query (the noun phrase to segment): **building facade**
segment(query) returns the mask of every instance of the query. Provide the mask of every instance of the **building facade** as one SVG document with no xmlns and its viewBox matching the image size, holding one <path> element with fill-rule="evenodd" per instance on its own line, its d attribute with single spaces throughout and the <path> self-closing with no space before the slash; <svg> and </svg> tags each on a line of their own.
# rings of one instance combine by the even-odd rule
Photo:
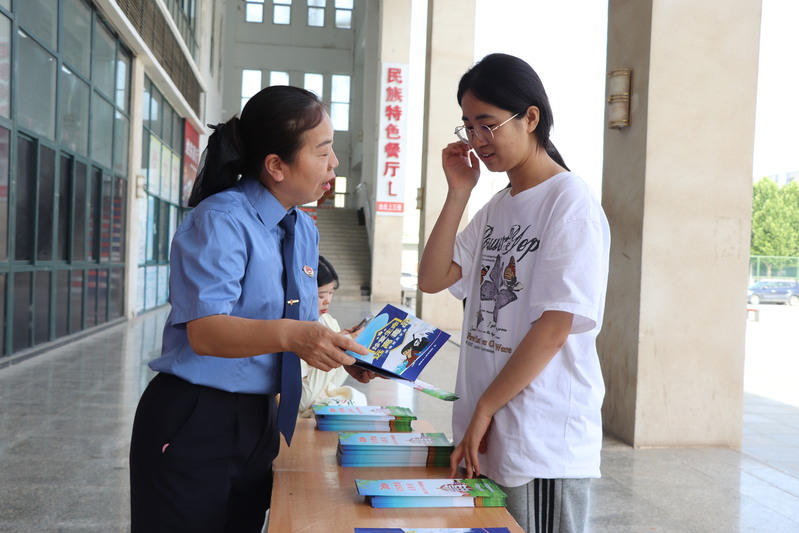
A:
<svg viewBox="0 0 799 533">
<path fill-rule="evenodd" d="M 374 205 L 377 193 L 377 150 L 381 31 L 383 3 L 357 0 L 0 0 L 0 323 L 2 327 L 0 358 L 24 353 L 167 304 L 171 237 L 183 217 L 209 127 L 239 113 L 250 96 L 267 85 L 289 84 L 313 90 L 328 107 L 336 132 L 337 173 L 335 202 L 338 206 Z M 377 278 L 391 278 L 400 297 L 401 232 L 396 232 L 396 243 L 380 240 L 389 252 L 380 256 L 391 268 L 379 268 Z M 404 9 L 403 25 L 410 22 L 410 0 L 394 3 Z M 371 207 L 367 225 L 372 229 L 380 216 Z M 394 203 L 394 213 L 381 213 L 393 220 L 403 213 Z M 406 39 L 390 45 L 407 51 Z"/>
<path fill-rule="evenodd" d="M 0 4 L 0 300 L 0 321 L 3 331 L 0 356 L 8 356 L 84 332 L 165 303 L 169 240 L 185 208 L 183 187 L 196 169 L 206 81 L 212 79 L 210 63 L 202 74 L 199 66 L 214 50 L 200 40 L 199 28 L 208 16 L 194 0 L 91 1 L 87 0 L 3 0 Z"/>
</svg>

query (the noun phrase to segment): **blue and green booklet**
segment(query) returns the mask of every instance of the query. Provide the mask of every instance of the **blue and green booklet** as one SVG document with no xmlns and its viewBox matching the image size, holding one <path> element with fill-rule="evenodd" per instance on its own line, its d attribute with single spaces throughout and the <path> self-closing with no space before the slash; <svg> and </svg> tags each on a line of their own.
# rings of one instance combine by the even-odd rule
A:
<svg viewBox="0 0 799 533">
<path fill-rule="evenodd" d="M 339 465 L 357 467 L 449 466 L 449 458 L 454 448 L 451 442 L 444 433 L 424 433 L 413 432 L 409 433 L 340 433 L 337 451 L 337 460 Z"/>
<path fill-rule="evenodd" d="M 366 325 L 355 341 L 368 348 L 369 353 L 364 356 L 351 351 L 346 352 L 357 359 L 355 364 L 440 399 L 452 401 L 458 398 L 454 394 L 418 380 L 419 375 L 432 358 L 450 338 L 449 334 L 392 305 L 388 304 L 371 320 Z"/>
<path fill-rule="evenodd" d="M 510 533 L 509 529 L 505 527 L 491 527 L 487 528 L 355 528 L 353 533 Z"/>
<path fill-rule="evenodd" d="M 506 495 L 495 482 L 486 478 L 474 478 L 472 479 L 395 479 L 373 480 L 355 479 L 356 487 L 358 491 L 372 507 L 379 508 L 432 507 L 504 507 Z"/>
<path fill-rule="evenodd" d="M 418 419 L 409 408 L 398 406 L 352 406 L 330 405 L 314 405 L 312 408 L 315 416 L 317 429 L 324 431 L 355 432 L 379 432 L 383 431 L 400 432 L 412 432 L 411 421 Z"/>
</svg>

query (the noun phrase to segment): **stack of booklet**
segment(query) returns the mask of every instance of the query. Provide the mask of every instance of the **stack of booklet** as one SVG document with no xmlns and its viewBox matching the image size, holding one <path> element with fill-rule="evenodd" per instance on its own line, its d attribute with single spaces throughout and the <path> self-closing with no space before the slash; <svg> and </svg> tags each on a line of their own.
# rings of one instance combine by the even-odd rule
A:
<svg viewBox="0 0 799 533">
<path fill-rule="evenodd" d="M 372 467 L 435 466 L 449 466 L 449 457 L 454 448 L 451 442 L 444 433 L 426 433 L 410 432 L 408 433 L 340 433 L 337 452 L 338 464 L 342 466 Z"/>
<path fill-rule="evenodd" d="M 490 527 L 486 528 L 355 528 L 353 533 L 510 533 L 510 529 L 503 527 Z"/>
<path fill-rule="evenodd" d="M 324 431 L 355 432 L 381 432 L 385 431 L 398 432 L 412 432 L 411 422 L 417 418 L 409 408 L 397 406 L 355 406 L 313 405 L 317 429 Z"/>
<path fill-rule="evenodd" d="M 505 507 L 506 494 L 492 480 L 485 478 L 474 478 L 472 479 L 415 479 L 355 480 L 358 493 L 365 497 L 367 503 L 376 508 L 427 507 Z"/>
</svg>

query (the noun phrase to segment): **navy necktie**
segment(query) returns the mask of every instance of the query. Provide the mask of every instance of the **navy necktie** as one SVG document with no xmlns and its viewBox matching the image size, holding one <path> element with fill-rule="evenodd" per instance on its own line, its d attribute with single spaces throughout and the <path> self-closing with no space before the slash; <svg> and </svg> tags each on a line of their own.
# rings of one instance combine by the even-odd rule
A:
<svg viewBox="0 0 799 533">
<path fill-rule="evenodd" d="M 285 438 L 288 445 L 290 444 L 295 428 L 301 393 L 301 379 L 300 360 L 294 352 L 282 352 L 281 360 L 280 402 L 278 412 L 278 428 Z M 282 247 L 282 254 L 284 269 L 284 277 L 283 284 L 285 291 L 284 318 L 295 319 L 300 319 L 300 297 L 295 275 L 297 271 L 294 265 L 294 228 L 296 220 L 294 212 L 288 214 L 279 222 L 279 226 L 284 230 L 284 235 Z"/>
</svg>

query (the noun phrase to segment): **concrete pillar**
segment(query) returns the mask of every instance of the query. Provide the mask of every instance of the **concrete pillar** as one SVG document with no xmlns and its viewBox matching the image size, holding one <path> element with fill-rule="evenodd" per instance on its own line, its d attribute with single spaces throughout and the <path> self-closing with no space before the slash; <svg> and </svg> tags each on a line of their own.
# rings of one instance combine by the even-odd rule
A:
<svg viewBox="0 0 799 533">
<path fill-rule="evenodd" d="M 145 70 L 142 60 L 138 58 L 134 58 L 131 69 L 130 92 L 130 137 L 129 142 L 127 212 L 127 225 L 125 229 L 126 240 L 125 259 L 125 268 L 127 279 L 125 285 L 125 316 L 129 319 L 135 318 L 138 292 L 144 290 L 138 283 L 139 249 L 141 239 L 146 239 L 145 235 L 140 235 L 139 226 L 141 214 L 139 207 L 140 198 L 144 197 L 145 178 L 142 174 L 141 166 L 143 143 L 142 121 L 143 115 L 143 94 Z"/>
<path fill-rule="evenodd" d="M 698 2 L 687 0 L 609 0 L 607 69 L 632 68 L 632 107 L 630 128 L 605 131 L 603 202 L 612 230 L 611 264 L 605 323 L 598 344 L 608 390 L 603 411 L 606 430 L 635 446 L 739 446 L 741 437 L 747 276 L 751 217 L 752 168 L 761 0 L 733 0 Z"/>
<path fill-rule="evenodd" d="M 373 301 L 401 302 L 401 284 L 403 216 L 378 215 L 374 222 L 372 248 L 372 272 L 371 295 Z M 379 19 L 380 32 L 379 41 L 379 59 L 381 63 L 393 63 L 410 64 L 410 41 L 412 4 L 411 0 L 382 1 Z M 405 198 L 405 210 L 414 208 L 412 200 Z M 376 73 L 380 74 L 379 67 Z"/>
<path fill-rule="evenodd" d="M 457 86 L 461 77 L 474 62 L 473 44 L 475 32 L 475 0 L 428 0 L 428 43 L 426 85 L 425 133 L 422 159 L 422 206 L 420 220 L 420 254 L 434 225 L 446 197 L 447 186 L 441 163 L 441 151 L 449 143 L 455 141 L 454 128 L 461 123 L 462 113 L 456 101 Z M 417 313 L 427 321 L 443 329 L 460 329 L 462 325 L 462 303 L 451 296 L 447 290 L 437 294 L 417 294 Z"/>
</svg>

